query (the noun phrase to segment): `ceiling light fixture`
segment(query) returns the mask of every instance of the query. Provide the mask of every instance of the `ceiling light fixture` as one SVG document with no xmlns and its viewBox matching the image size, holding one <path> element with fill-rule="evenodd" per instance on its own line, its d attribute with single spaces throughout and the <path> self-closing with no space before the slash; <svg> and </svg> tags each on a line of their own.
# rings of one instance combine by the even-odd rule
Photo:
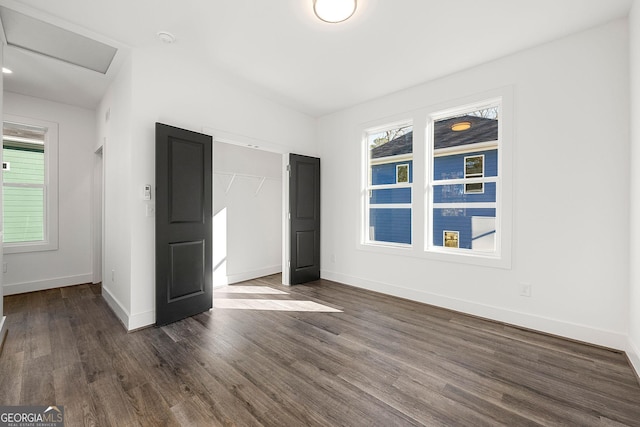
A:
<svg viewBox="0 0 640 427">
<path fill-rule="evenodd" d="M 467 130 L 471 128 L 471 122 L 465 121 L 455 123 L 451 126 L 451 130 L 455 132 L 458 132 Z"/>
<path fill-rule="evenodd" d="M 5 67 L 2 67 L 2 73 L 7 74 L 12 74 L 13 72 L 13 71 Z"/>
<path fill-rule="evenodd" d="M 351 17 L 355 12 L 357 5 L 357 0 L 313 0 L 313 6 L 314 12 L 320 20 L 330 23 L 336 23 L 344 21 Z"/>
</svg>

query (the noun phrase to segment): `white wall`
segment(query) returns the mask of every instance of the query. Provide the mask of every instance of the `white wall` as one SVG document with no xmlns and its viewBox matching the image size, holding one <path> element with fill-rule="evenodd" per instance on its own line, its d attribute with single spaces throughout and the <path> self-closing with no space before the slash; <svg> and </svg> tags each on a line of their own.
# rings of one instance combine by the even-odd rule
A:
<svg viewBox="0 0 640 427">
<path fill-rule="evenodd" d="M 92 277 L 91 210 L 91 191 L 93 152 L 96 128 L 94 112 L 91 110 L 8 92 L 4 92 L 4 113 L 14 115 L 39 119 L 59 123 L 59 199 L 58 250 L 27 253 L 6 254 L 3 261 L 9 266 L 4 276 L 4 291 L 5 295 L 91 282 Z"/>
<path fill-rule="evenodd" d="M 282 155 L 225 143 L 214 142 L 214 237 L 214 286 L 221 286 L 276 273 L 281 271 L 282 231 Z"/>
<path fill-rule="evenodd" d="M 130 202 L 129 197 L 131 166 L 131 127 L 132 67 L 130 58 L 123 65 L 116 79 L 96 110 L 97 135 L 94 152 L 101 146 L 103 150 L 104 213 L 103 224 L 104 236 L 103 249 L 102 294 L 123 324 L 128 327 L 131 301 L 131 245 Z"/>
<path fill-rule="evenodd" d="M 640 212 L 640 171 L 635 167 L 640 161 L 640 109 L 640 2 L 635 0 L 629 19 L 630 37 L 631 114 L 631 179 L 631 190 L 630 197 L 631 205 L 630 216 L 631 220 L 630 235 L 630 294 L 629 341 L 627 353 L 640 377 L 640 261 Z"/>
<path fill-rule="evenodd" d="M 626 345 L 628 310 L 629 145 L 628 44 L 627 20 L 622 20 L 550 43 L 324 117 L 319 122 L 318 129 L 322 162 L 322 277 L 593 343 L 622 348 Z M 504 207 L 513 211 L 512 268 L 504 269 L 445 262 L 417 257 L 383 254 L 357 249 L 360 208 L 360 129 L 365 123 L 386 118 L 397 118 L 407 112 L 464 98 L 505 86 L 514 92 L 514 139 L 505 142 L 513 145 L 513 205 Z M 519 296 L 519 284 L 523 282 L 532 284 L 533 295 L 529 298 Z"/>
<path fill-rule="evenodd" d="M 4 301 L 3 278 L 0 274 L 0 349 L 2 346 L 3 340 L 5 336 L 6 328 L 6 316 L 3 315 L 3 303 Z M 3 232 L 2 207 L 3 206 L 2 197 L 0 197 L 0 266 L 3 262 Z M 4 85 L 3 83 L 4 77 L 0 77 L 0 117 L 3 117 L 3 89 Z M 0 43 L 0 67 L 3 67 L 3 55 L 4 43 Z M 0 150 L 0 164 L 2 161 L 2 150 Z M 0 186 L 2 183 L 2 177 L 0 173 Z"/>
<path fill-rule="evenodd" d="M 106 229 L 106 238 L 114 244 L 105 245 L 105 263 L 112 263 L 105 266 L 104 283 L 108 282 L 108 271 L 113 267 L 116 271 L 116 281 L 120 281 L 123 292 L 129 294 L 128 298 L 119 295 L 119 308 L 114 308 L 129 330 L 155 323 L 155 220 L 145 216 L 146 207 L 141 195 L 143 184 L 155 184 L 155 121 L 196 131 L 207 131 L 216 137 L 223 134 L 240 142 L 244 140 L 259 141 L 261 145 L 273 151 L 286 152 L 290 150 L 306 154 L 315 154 L 315 121 L 311 118 L 259 97 L 216 74 L 195 55 L 181 52 L 177 45 L 166 45 L 134 51 L 131 66 L 131 126 L 129 150 L 116 152 L 112 148 L 113 137 L 109 137 L 106 145 L 105 166 L 107 209 L 123 213 L 122 238 L 115 240 Z M 108 196 L 114 173 L 120 173 L 126 185 L 119 189 L 119 198 L 115 199 Z M 126 96 L 123 92 L 120 99 L 112 98 L 102 103 L 101 111 L 113 103 L 123 103 Z M 130 252 L 130 261 L 115 259 Z M 129 278 L 124 278 L 127 268 L 131 268 Z M 106 212 L 106 226 L 112 220 Z"/>
</svg>

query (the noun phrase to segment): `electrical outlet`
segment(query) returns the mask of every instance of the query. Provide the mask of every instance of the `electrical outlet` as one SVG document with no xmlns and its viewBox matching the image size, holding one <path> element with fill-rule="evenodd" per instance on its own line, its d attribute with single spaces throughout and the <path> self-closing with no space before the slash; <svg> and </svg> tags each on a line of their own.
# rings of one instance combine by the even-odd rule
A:
<svg viewBox="0 0 640 427">
<path fill-rule="evenodd" d="M 155 215 L 155 204 L 153 203 L 147 203 L 146 206 L 146 216 L 149 217 L 154 217 Z"/>
<path fill-rule="evenodd" d="M 520 295 L 524 297 L 531 297 L 532 292 L 532 288 L 531 284 L 525 283 L 521 283 L 520 286 Z"/>
<path fill-rule="evenodd" d="M 115 270 L 112 270 L 111 273 L 111 281 L 114 282 L 115 280 Z"/>
<path fill-rule="evenodd" d="M 337 255 L 333 254 L 331 256 L 331 262 L 334 263 L 336 262 L 336 256 Z"/>
</svg>

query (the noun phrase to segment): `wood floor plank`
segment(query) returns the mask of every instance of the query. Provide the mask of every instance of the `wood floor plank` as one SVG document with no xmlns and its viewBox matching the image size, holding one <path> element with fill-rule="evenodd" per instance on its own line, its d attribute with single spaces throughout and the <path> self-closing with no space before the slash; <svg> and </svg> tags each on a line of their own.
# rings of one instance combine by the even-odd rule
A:
<svg viewBox="0 0 640 427">
<path fill-rule="evenodd" d="M 51 356 L 48 355 L 35 358 L 31 358 L 26 360 L 22 371 L 29 374 L 23 376 L 20 397 L 20 401 L 27 405 L 55 405 L 56 401 L 52 375 L 53 371 L 53 362 Z"/>
<path fill-rule="evenodd" d="M 0 402 L 4 405 L 19 405 L 21 402 L 21 394 L 23 379 L 25 377 L 24 368 L 24 351 L 14 353 L 4 352 L 0 360 Z"/>
<path fill-rule="evenodd" d="M 129 400 L 135 411 L 137 419 L 141 426 L 149 427 L 164 426 L 169 427 L 180 426 L 180 424 L 163 398 L 152 382 L 146 382 L 128 390 Z"/>
<path fill-rule="evenodd" d="M 100 295 L 101 286 L 84 285 L 4 297 L 8 334 L 0 361 L 0 404 L 63 404 L 68 426 L 161 426 L 386 426 L 640 426 L 640 387 L 624 354 L 373 292 L 322 280 L 292 287 L 281 286 L 279 274 L 238 284 L 252 287 L 252 293 L 221 292 L 215 298 L 297 301 L 309 301 L 342 310 L 335 313 L 265 310 L 214 309 L 170 325 L 127 333 Z M 260 293 L 259 286 L 282 291 Z"/>
<path fill-rule="evenodd" d="M 92 400 L 97 413 L 98 425 L 103 426 L 140 426 L 141 424 L 137 416 L 135 409 L 129 400 L 128 396 L 122 388 L 115 374 L 103 376 L 89 384 L 89 389 Z"/>
<path fill-rule="evenodd" d="M 56 404 L 64 407 L 65 413 L 65 425 L 69 427 L 80 426 L 98 426 L 98 417 L 94 402 L 91 396 L 89 384 L 86 379 L 82 365 L 79 361 L 73 364 L 67 364 L 58 368 L 53 371 L 53 379 L 56 398 Z"/>
</svg>

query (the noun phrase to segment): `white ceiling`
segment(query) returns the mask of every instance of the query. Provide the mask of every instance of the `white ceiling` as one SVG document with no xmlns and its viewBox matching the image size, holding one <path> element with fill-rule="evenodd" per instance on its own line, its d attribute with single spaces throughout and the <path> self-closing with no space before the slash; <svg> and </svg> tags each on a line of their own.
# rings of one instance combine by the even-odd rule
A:
<svg viewBox="0 0 640 427">
<path fill-rule="evenodd" d="M 319 116 L 409 87 L 585 29 L 626 16 L 634 0 L 359 0 L 356 15 L 342 24 L 327 24 L 314 17 L 310 0 L 0 0 L 0 4 L 119 48 L 115 63 L 106 76 L 9 47 L 5 47 L 5 64 L 14 70 L 14 74 L 5 77 L 5 89 L 92 108 L 97 104 L 128 50 L 157 44 L 156 33 L 160 30 L 171 31 L 177 38 L 175 48 L 197 56 L 250 89 L 283 104 L 312 116 Z"/>
</svg>

